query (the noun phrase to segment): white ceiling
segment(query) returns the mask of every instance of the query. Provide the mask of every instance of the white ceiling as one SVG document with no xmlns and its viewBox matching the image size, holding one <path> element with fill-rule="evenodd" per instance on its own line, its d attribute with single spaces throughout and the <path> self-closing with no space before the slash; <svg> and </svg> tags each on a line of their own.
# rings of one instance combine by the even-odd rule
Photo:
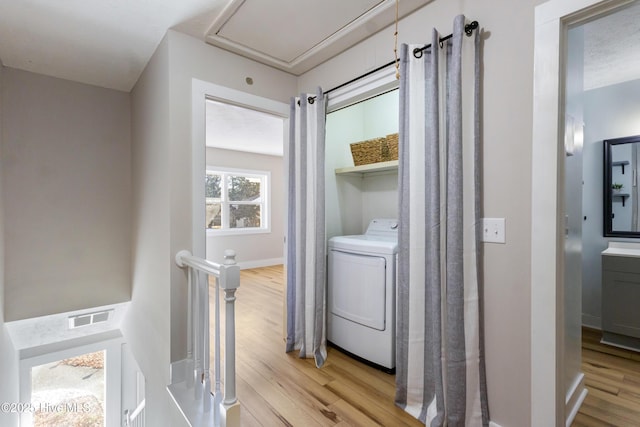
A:
<svg viewBox="0 0 640 427">
<path fill-rule="evenodd" d="M 189 20 L 207 11 L 213 5 L 226 0 L 157 0 L 151 1 L 127 0 L 4 0 L 0 2 L 0 58 L 5 66 L 11 67 L 89 84 L 126 91 L 130 91 L 168 28 Z"/>
<path fill-rule="evenodd" d="M 395 0 L 152 0 L 1 0 L 0 5 L 0 59 L 6 66 L 79 82 L 125 91 L 130 91 L 167 30 L 172 28 L 207 42 L 295 74 L 301 74 L 392 23 L 395 15 Z M 640 1 L 613 15 L 585 24 L 585 89 L 591 89 L 638 78 L 640 73 Z M 403 16 L 433 0 L 401 0 L 399 16 Z"/>
<path fill-rule="evenodd" d="M 210 147 L 278 156 L 283 156 L 284 126 L 283 118 L 262 112 L 211 100 L 206 101 L 206 146 Z"/>
<path fill-rule="evenodd" d="M 210 43 L 291 73 L 297 75 L 301 74 L 393 23 L 396 11 L 396 0 L 275 0 L 265 1 L 231 0 L 226 8 L 216 18 L 207 32 L 205 40 Z M 398 14 L 401 18 L 433 0 L 403 0 L 398 3 Z"/>
<path fill-rule="evenodd" d="M 632 80 L 640 79 L 640 2 L 636 1 L 629 6 L 609 15 L 590 22 L 584 25 L 584 89 L 588 90 Z"/>
<path fill-rule="evenodd" d="M 304 72 L 392 23 L 395 16 L 395 0 L 153 0 L 1 0 L 0 5 L 0 59 L 5 66 L 113 89 L 130 91 L 168 29 L 172 28 L 221 47 L 295 74 Z M 432 0 L 401 0 L 400 17 L 407 14 Z"/>
</svg>

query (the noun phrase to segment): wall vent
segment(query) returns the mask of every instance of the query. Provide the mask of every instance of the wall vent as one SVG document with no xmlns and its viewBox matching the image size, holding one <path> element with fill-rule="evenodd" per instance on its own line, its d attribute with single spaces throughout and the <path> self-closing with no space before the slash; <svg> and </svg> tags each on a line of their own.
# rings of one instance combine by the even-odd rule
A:
<svg viewBox="0 0 640 427">
<path fill-rule="evenodd" d="M 98 323 L 102 323 L 108 321 L 111 313 L 113 311 L 112 309 L 103 311 L 91 313 L 86 313 L 78 315 L 70 316 L 68 317 L 68 321 L 69 329 L 74 329 L 79 327 L 86 326 Z"/>
</svg>

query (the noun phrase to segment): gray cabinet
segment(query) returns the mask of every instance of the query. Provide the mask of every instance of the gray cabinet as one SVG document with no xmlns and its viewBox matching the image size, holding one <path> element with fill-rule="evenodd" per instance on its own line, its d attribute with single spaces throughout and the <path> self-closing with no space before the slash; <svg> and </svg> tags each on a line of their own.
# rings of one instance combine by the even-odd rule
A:
<svg viewBox="0 0 640 427">
<path fill-rule="evenodd" d="M 605 250 L 602 255 L 603 276 L 602 281 L 602 316 L 603 342 L 614 345 L 633 349 L 640 350 L 640 257 L 631 256 L 627 254 L 621 255 L 613 251 Z"/>
</svg>

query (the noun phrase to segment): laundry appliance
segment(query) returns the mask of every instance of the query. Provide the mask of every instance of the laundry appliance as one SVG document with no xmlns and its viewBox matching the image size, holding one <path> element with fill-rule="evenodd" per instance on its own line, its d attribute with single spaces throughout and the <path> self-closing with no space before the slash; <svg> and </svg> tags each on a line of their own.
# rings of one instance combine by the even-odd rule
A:
<svg viewBox="0 0 640 427">
<path fill-rule="evenodd" d="M 373 364 L 389 372 L 395 372 L 396 284 L 398 222 L 394 219 L 373 219 L 364 234 L 331 237 L 328 243 L 328 296 L 327 300 L 328 322 L 327 339 L 333 345 L 357 357 Z"/>
</svg>

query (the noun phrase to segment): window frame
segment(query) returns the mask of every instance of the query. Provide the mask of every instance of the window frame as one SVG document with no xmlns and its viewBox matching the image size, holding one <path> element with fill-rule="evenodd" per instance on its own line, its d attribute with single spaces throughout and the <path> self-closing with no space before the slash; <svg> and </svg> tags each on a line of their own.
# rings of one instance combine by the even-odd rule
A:
<svg viewBox="0 0 640 427">
<path fill-rule="evenodd" d="M 205 228 L 207 236 L 241 235 L 262 234 L 271 232 L 271 217 L 270 213 L 271 191 L 271 173 L 270 171 L 220 167 L 212 165 L 206 165 L 205 174 L 214 173 L 222 175 L 220 205 L 221 203 L 221 229 L 215 229 Z M 239 201 L 232 201 L 228 200 L 227 187 L 226 185 L 228 176 L 241 176 L 249 178 L 259 178 L 261 181 L 261 203 Z M 261 227 L 235 228 L 229 228 L 228 224 L 229 210 L 230 205 L 234 204 L 261 205 Z M 205 198 L 205 208 L 206 206 L 206 196 Z"/>
</svg>

